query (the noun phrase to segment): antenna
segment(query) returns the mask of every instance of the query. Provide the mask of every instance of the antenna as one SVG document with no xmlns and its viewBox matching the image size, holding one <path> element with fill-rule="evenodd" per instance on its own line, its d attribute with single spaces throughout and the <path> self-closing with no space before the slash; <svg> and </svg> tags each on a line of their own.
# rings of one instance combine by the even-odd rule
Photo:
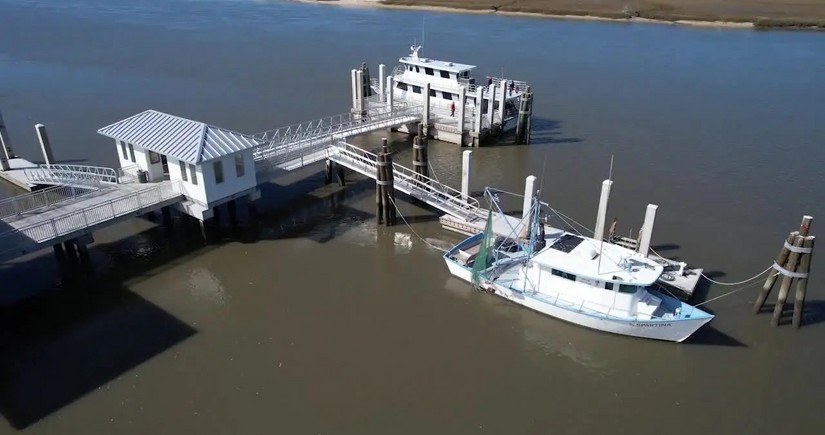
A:
<svg viewBox="0 0 825 435">
<path fill-rule="evenodd" d="M 425 25 L 425 19 L 426 15 L 422 15 L 422 26 L 421 30 L 422 34 L 422 41 L 421 45 L 423 46 L 424 41 L 424 37 L 425 31 L 424 33 Z"/>
</svg>

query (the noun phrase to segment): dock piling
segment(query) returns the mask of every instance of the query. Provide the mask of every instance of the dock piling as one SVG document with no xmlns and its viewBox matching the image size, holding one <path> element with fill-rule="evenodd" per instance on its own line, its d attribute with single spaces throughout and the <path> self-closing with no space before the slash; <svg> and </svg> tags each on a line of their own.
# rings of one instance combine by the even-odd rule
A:
<svg viewBox="0 0 825 435">
<path fill-rule="evenodd" d="M 469 198 L 469 188 L 471 165 L 471 158 L 472 150 L 464 150 L 462 157 L 462 176 L 461 193 L 463 198 Z"/>
<path fill-rule="evenodd" d="M 460 86 L 459 96 L 458 113 L 458 130 L 460 135 L 459 144 L 460 146 L 464 146 L 464 132 L 465 122 L 466 100 L 466 86 Z"/>
<path fill-rule="evenodd" d="M 604 230 L 611 186 L 612 186 L 612 180 L 604 180 L 602 184 L 600 199 L 594 233 L 594 239 L 600 241 L 604 239 Z"/>
<path fill-rule="evenodd" d="M 483 103 L 484 93 L 484 87 L 480 86 L 476 88 L 475 107 L 475 116 L 473 133 L 473 141 L 472 145 L 476 147 L 480 146 L 481 140 Z"/>
<path fill-rule="evenodd" d="M 423 107 L 424 111 L 423 116 L 423 122 L 424 126 L 423 135 L 425 136 L 429 134 L 429 127 L 431 107 L 431 85 L 428 81 L 424 88 L 424 103 Z"/>
<path fill-rule="evenodd" d="M 379 101 L 383 103 L 386 101 L 385 84 L 384 77 L 386 77 L 385 72 L 385 68 L 386 68 L 384 64 L 379 64 L 379 72 L 378 76 L 379 80 L 378 79 L 379 85 Z"/>
<path fill-rule="evenodd" d="M 2 146 L 2 154 L 6 161 L 16 157 L 15 156 L 11 147 L 11 143 L 9 138 L 5 124 L 3 119 L 2 112 L 0 112 L 0 146 Z"/>
<path fill-rule="evenodd" d="M 358 78 L 356 69 L 351 69 L 351 81 L 352 103 L 352 111 L 355 112 L 358 108 Z"/>
<path fill-rule="evenodd" d="M 517 122 L 515 144 L 530 144 L 532 108 L 532 94 L 529 85 L 521 96 L 520 99 L 519 113 Z"/>
<path fill-rule="evenodd" d="M 387 95 L 386 96 L 386 100 L 390 109 L 390 113 L 392 113 L 393 105 L 394 104 L 393 100 L 393 96 L 394 78 L 391 76 L 387 76 L 386 79 L 387 83 L 386 88 Z"/>
<path fill-rule="evenodd" d="M 384 223 L 388 227 L 396 224 L 396 215 L 393 180 L 393 171 L 392 156 L 386 138 L 382 138 L 382 151 L 377 154 L 376 168 L 377 172 L 376 183 L 376 201 L 378 216 L 378 224 Z"/>
<path fill-rule="evenodd" d="M 652 237 L 656 212 L 658 206 L 653 204 L 648 204 L 646 211 L 642 229 L 640 230 L 641 234 L 639 242 L 639 248 L 638 252 L 644 257 L 647 257 L 649 253 L 650 244 Z"/>
<path fill-rule="evenodd" d="M 329 159 L 327 159 L 326 162 L 325 176 L 324 180 L 324 184 L 327 185 L 331 184 L 333 175 L 333 167 L 334 163 Z"/>
<path fill-rule="evenodd" d="M 806 236 L 802 246 L 807 252 L 801 252 L 800 265 L 797 272 L 805 275 L 798 278 L 796 285 L 793 316 L 792 323 L 795 328 L 801 327 L 808 279 L 807 276 L 809 272 L 813 248 L 814 248 L 815 236 Z"/>
<path fill-rule="evenodd" d="M 499 101 L 499 105 L 498 109 L 499 113 L 499 122 L 503 130 L 505 115 L 505 108 L 507 89 L 508 89 L 507 85 L 508 81 L 503 79 L 501 82 L 501 95 Z"/>
<path fill-rule="evenodd" d="M 487 114 L 488 120 L 488 128 L 492 131 L 494 123 L 494 119 L 496 90 L 497 88 L 495 83 L 491 83 L 489 86 L 488 105 L 488 110 Z"/>
<path fill-rule="evenodd" d="M 795 241 L 797 236 L 807 237 L 813 217 L 807 215 L 803 217 L 798 231 L 794 231 L 789 234 L 775 260 L 775 265 L 784 267 L 789 258 L 790 252 L 789 248 Z M 767 278 L 759 295 L 753 306 L 753 313 L 758 314 L 761 310 L 770 294 L 775 283 L 781 272 L 772 272 Z"/>
<path fill-rule="evenodd" d="M 55 161 L 49 139 L 47 134 L 45 125 L 41 124 L 36 124 L 35 127 L 40 144 L 44 159 L 47 165 L 55 164 Z"/>
<path fill-rule="evenodd" d="M 771 321 L 772 326 L 778 326 L 791 285 L 794 278 L 786 273 L 783 277 L 779 290 Z M 787 271 L 794 272 L 799 264 L 800 252 L 796 249 L 792 249 L 784 266 Z M 793 243 L 793 248 L 801 248 L 804 242 L 805 237 L 800 234 L 795 236 L 795 239 Z"/>
</svg>

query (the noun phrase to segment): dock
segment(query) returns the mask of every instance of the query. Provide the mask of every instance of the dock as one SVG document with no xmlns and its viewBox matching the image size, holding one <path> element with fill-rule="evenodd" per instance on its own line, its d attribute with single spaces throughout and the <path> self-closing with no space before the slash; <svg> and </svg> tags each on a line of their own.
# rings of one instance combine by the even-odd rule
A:
<svg viewBox="0 0 825 435">
<path fill-rule="evenodd" d="M 8 160 L 9 170 L 0 171 L 0 178 L 20 188 L 30 192 L 38 186 L 30 182 L 25 175 L 25 170 L 37 168 L 37 165 L 25 159 L 16 157 Z"/>
</svg>

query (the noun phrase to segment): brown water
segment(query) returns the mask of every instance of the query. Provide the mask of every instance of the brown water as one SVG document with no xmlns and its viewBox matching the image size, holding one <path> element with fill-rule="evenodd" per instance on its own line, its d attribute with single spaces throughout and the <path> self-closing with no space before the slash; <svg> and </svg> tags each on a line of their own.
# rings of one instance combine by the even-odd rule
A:
<svg viewBox="0 0 825 435">
<path fill-rule="evenodd" d="M 136 220 L 95 234 L 92 275 L 63 274 L 49 252 L 1 266 L 0 331 L 0 433 L 508 433 L 795 433 L 820 433 L 825 294 L 822 257 L 814 257 L 806 327 L 769 327 L 769 314 L 750 315 L 755 287 L 707 304 L 718 318 L 683 345 L 640 340 L 589 331 L 518 307 L 450 278 L 439 254 L 418 237 L 441 246 L 460 239 L 439 229 L 437 214 L 402 200 L 401 210 L 412 226 L 376 227 L 372 182 L 351 179 L 346 191 L 322 198 L 306 194 L 324 184 L 318 171 L 309 169 L 265 186 L 259 224 L 224 230 L 207 246 L 183 219 L 171 234 L 148 220 Z M 665 26 L 573 22 L 239 1 L 138 2 L 86 0 L 59 2 L 0 0 L 0 104 L 18 154 L 38 160 L 33 123 L 47 124 L 58 160 L 115 165 L 114 148 L 94 130 L 149 107 L 251 133 L 347 110 L 349 70 L 362 62 L 394 64 L 425 26 L 425 55 L 480 65 L 478 75 L 504 74 L 529 81 L 536 91 L 534 145 L 475 149 L 472 191 L 490 185 L 518 192 L 530 172 L 543 178 L 543 199 L 586 225 L 593 225 L 600 183 L 615 155 L 610 215 L 618 216 L 621 232 L 640 227 L 646 203 L 659 203 L 653 248 L 704 267 L 718 280 L 739 281 L 765 268 L 803 213 L 824 217 L 823 169 L 825 40 L 820 34 L 692 29 Z M 430 143 L 431 160 L 440 179 L 458 186 L 460 150 L 451 144 Z M 408 138 L 397 136 L 395 162 L 410 162 Z M 721 295 L 731 288 L 703 285 L 697 301 Z M 366 147 L 377 143 L 379 135 L 359 139 Z"/>
</svg>

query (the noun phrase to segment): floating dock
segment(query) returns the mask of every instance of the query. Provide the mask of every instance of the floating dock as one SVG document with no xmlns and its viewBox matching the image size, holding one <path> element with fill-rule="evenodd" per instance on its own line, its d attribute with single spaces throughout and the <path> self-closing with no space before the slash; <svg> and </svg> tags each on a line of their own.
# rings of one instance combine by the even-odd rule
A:
<svg viewBox="0 0 825 435">
<path fill-rule="evenodd" d="M 0 177 L 20 188 L 30 192 L 37 187 L 37 185 L 30 183 L 25 174 L 25 169 L 33 169 L 39 166 L 23 158 L 12 158 L 8 160 L 9 169 L 4 171 L 0 171 Z"/>
</svg>

